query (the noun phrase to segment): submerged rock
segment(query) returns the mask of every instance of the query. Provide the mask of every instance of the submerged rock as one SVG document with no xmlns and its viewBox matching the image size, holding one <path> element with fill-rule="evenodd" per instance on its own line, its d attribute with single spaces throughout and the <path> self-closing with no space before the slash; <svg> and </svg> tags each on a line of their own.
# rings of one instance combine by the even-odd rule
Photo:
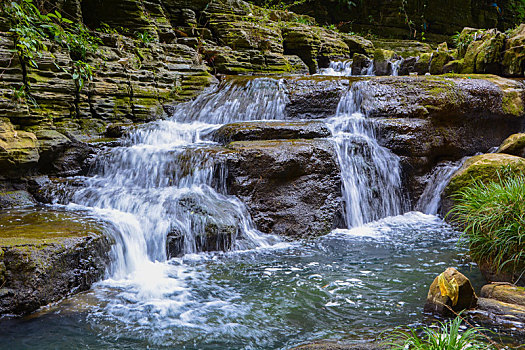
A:
<svg viewBox="0 0 525 350">
<path fill-rule="evenodd" d="M 206 203 L 194 196 L 189 195 L 182 198 L 177 202 L 171 204 L 170 211 L 179 218 L 186 216 L 192 219 L 183 221 L 189 222 L 191 226 L 188 233 L 187 227 L 174 227 L 168 235 L 166 242 L 166 249 L 168 258 L 179 257 L 187 253 L 219 251 L 227 251 L 231 250 L 238 235 L 239 230 L 240 220 L 228 212 L 228 203 L 214 203 L 210 201 Z"/>
<path fill-rule="evenodd" d="M 0 210 L 16 208 L 30 207 L 36 205 L 36 201 L 34 197 L 28 192 L 24 190 L 4 190 L 0 189 Z"/>
<path fill-rule="evenodd" d="M 459 272 L 454 268 L 447 268 L 444 272 L 435 279 L 431 285 L 427 296 L 427 300 L 424 308 L 426 312 L 436 313 L 445 316 L 453 316 L 454 312 L 458 312 L 475 307 L 477 302 L 477 297 L 471 284 L 468 278 Z"/>
<path fill-rule="evenodd" d="M 378 350 L 385 349 L 385 345 L 378 342 L 370 342 L 358 344 L 354 344 L 341 342 L 337 341 L 328 341 L 320 341 L 302 345 L 293 348 L 290 350 Z"/>
<path fill-rule="evenodd" d="M 235 141 L 246 141 L 292 139 L 302 139 L 325 138 L 332 135 L 325 123 L 318 121 L 300 121 L 296 122 L 280 121 L 256 121 L 254 122 L 244 122 L 227 124 L 215 132 L 213 136 L 213 140 L 226 144 Z"/>
<path fill-rule="evenodd" d="M 250 141 L 234 142 L 228 145 L 230 152 L 227 156 L 226 164 L 227 170 L 227 186 L 229 193 L 239 196 L 247 206 L 258 229 L 263 232 L 293 237 L 313 237 L 328 233 L 339 224 L 341 205 L 341 185 L 340 172 L 333 144 L 328 140 L 308 140 Z"/>
<path fill-rule="evenodd" d="M 69 295 L 89 289 L 92 284 L 103 276 L 109 259 L 110 241 L 105 235 L 106 228 L 101 223 L 78 214 L 41 209 L 43 210 L 7 211 L 0 214 L 0 315 L 9 314 L 20 315 L 29 313 L 45 305 L 59 300 Z"/>
</svg>

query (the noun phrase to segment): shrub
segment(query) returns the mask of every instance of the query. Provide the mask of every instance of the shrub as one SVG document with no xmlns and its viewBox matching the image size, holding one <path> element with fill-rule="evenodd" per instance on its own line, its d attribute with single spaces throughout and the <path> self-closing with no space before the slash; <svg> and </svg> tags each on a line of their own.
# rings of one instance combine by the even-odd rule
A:
<svg viewBox="0 0 525 350">
<path fill-rule="evenodd" d="M 470 328 L 462 332 L 461 329 L 462 319 L 458 317 L 446 323 L 439 323 L 440 327 L 436 330 L 429 327 L 422 327 L 419 329 L 408 332 L 397 331 L 390 337 L 388 345 L 393 349 L 398 350 L 473 350 L 484 349 L 488 350 L 497 349 L 493 344 L 487 343 L 488 339 L 483 335 L 484 329 L 476 327 Z"/>
<path fill-rule="evenodd" d="M 525 268 L 525 176 L 516 176 L 503 178 L 500 172 L 500 181 L 484 183 L 480 181 L 475 181 L 469 186 L 458 191 L 453 197 L 455 204 L 449 215 L 453 215 L 453 221 L 460 225 L 464 230 L 463 241 L 468 243 L 472 258 L 479 263 L 486 263 L 500 272 L 504 269 L 510 272 L 515 272 Z"/>
</svg>

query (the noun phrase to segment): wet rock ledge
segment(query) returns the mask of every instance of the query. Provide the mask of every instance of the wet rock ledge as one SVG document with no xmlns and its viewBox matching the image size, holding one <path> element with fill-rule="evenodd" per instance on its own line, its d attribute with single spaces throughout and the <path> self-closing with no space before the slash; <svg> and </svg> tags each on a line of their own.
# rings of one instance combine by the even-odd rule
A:
<svg viewBox="0 0 525 350">
<path fill-rule="evenodd" d="M 45 209 L 14 209 L 0 212 L 0 315 L 23 315 L 34 311 L 43 306 L 61 299 L 69 295 L 89 289 L 91 285 L 102 277 L 109 261 L 110 241 L 104 234 L 107 228 L 96 220 L 84 217 L 78 214 Z"/>
<path fill-rule="evenodd" d="M 264 121 L 227 124 L 216 132 L 215 138 L 225 143 L 226 186 L 228 193 L 238 196 L 246 205 L 258 229 L 263 232 L 296 238 L 314 237 L 328 233 L 341 224 L 341 184 L 340 171 L 333 143 L 328 138 L 331 134 L 326 125 L 319 121 L 298 121 L 272 122 Z"/>
</svg>

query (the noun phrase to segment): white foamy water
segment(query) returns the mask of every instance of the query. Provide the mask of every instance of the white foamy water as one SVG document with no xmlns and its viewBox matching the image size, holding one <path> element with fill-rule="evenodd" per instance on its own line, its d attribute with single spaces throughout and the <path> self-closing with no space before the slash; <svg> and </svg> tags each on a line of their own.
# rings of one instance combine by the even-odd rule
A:
<svg viewBox="0 0 525 350">
<path fill-rule="evenodd" d="M 462 160 L 454 162 L 444 162 L 435 167 L 430 176 L 424 191 L 418 201 L 415 209 L 428 214 L 437 215 L 441 205 L 441 195 L 444 190 L 450 181 L 455 172 L 462 166 L 466 158 L 462 159 Z"/>
<path fill-rule="evenodd" d="M 109 273 L 110 281 L 127 280 L 130 285 L 143 285 L 145 289 L 156 288 L 152 281 L 158 280 L 160 292 L 162 283 L 175 284 L 160 277 L 167 275 L 162 265 L 167 259 L 166 236 L 171 235 L 176 237 L 181 254 L 196 253 L 206 244 L 206 236 L 210 230 L 223 230 L 233 249 L 245 249 L 270 246 L 280 241 L 276 237 L 265 235 L 256 230 L 244 204 L 237 198 L 226 194 L 225 187 L 224 171 L 213 151 L 215 143 L 211 141 L 209 135 L 224 123 L 247 120 L 264 119 L 282 119 L 287 96 L 282 80 L 260 78 L 237 82 L 225 81 L 214 90 L 203 94 L 193 101 L 176 107 L 173 116 L 169 119 L 150 123 L 132 132 L 124 141 L 124 146 L 111 149 L 97 158 L 93 176 L 82 179 L 84 186 L 73 191 L 70 206 L 79 206 L 91 209 L 114 226 L 116 244 L 113 248 L 113 262 Z M 216 249 L 229 249 L 218 241 Z"/>
<path fill-rule="evenodd" d="M 340 102 L 335 116 L 327 121 L 332 133 L 336 146 L 341 171 L 343 186 L 343 197 L 345 204 L 345 218 L 347 226 L 351 228 L 389 216 L 398 215 L 404 211 L 404 203 L 402 199 L 402 187 L 400 161 L 399 157 L 386 148 L 381 146 L 376 139 L 373 121 L 368 118 L 361 110 L 361 87 L 368 82 L 364 81 L 355 83 L 343 97 Z"/>
</svg>

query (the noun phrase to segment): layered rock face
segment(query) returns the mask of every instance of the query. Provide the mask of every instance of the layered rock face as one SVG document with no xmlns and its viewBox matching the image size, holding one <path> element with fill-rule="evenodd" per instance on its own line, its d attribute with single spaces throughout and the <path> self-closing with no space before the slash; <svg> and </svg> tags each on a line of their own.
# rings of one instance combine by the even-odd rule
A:
<svg viewBox="0 0 525 350">
<path fill-rule="evenodd" d="M 0 175 L 43 172 L 71 175 L 80 171 L 78 165 L 70 164 L 62 168 L 57 164 L 48 169 L 41 168 L 63 157 L 81 162 L 90 153 L 88 148 L 77 154 L 70 154 L 72 148 L 77 148 L 77 141 L 103 136 L 108 124 L 125 124 L 145 122 L 166 115 L 166 106 L 194 97 L 214 80 L 210 73 L 234 74 L 253 73 L 315 73 L 320 63 L 326 65 L 332 57 L 350 57 L 355 53 L 370 53 L 374 45 L 360 37 L 339 33 L 314 25 L 314 19 L 289 12 L 266 10 L 238 0 L 188 1 L 160 1 L 126 0 L 112 1 L 74 0 L 58 2 L 57 7 L 73 21 L 83 22 L 100 41 L 97 53 L 87 55 L 86 61 L 95 68 L 93 80 L 81 87 L 73 78 L 73 68 L 76 63 L 70 52 L 50 42 L 45 42 L 50 50 L 35 58 L 36 68 L 22 62 L 14 51 L 16 37 L 9 30 L 6 14 L 0 14 L 3 23 L 0 27 L 0 66 L 2 73 L 0 84 L 0 162 L 7 165 L 0 168 Z"/>
<path fill-rule="evenodd" d="M 462 30 L 464 26 L 468 26 L 480 28 L 491 28 L 495 27 L 505 30 L 523 21 L 525 14 L 525 5 L 520 0 L 509 0 L 494 2 L 490 2 L 479 0 L 461 0 L 455 1 L 445 0 L 423 1 L 409 0 L 405 1 L 395 0 L 386 2 L 381 0 L 363 1 L 316 0 L 295 2 L 291 0 L 285 0 L 284 2 L 291 5 L 290 9 L 295 12 L 313 16 L 321 23 L 330 23 L 358 32 L 370 32 L 384 37 L 405 38 L 419 38 L 423 36 L 433 41 L 445 41 L 456 32 Z M 255 3 L 264 3 L 264 0 L 254 0 Z"/>
</svg>

